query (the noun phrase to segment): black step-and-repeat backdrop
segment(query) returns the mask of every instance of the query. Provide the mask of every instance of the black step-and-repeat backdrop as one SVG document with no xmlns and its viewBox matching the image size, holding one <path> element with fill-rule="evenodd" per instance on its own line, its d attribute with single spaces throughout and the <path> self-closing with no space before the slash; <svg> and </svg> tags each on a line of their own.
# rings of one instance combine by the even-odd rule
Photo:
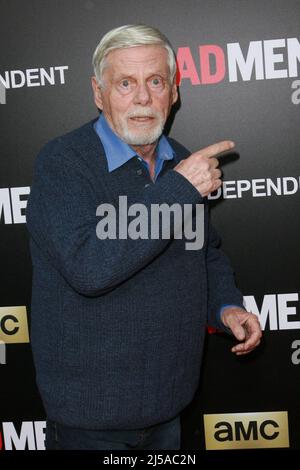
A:
<svg viewBox="0 0 300 470">
<path fill-rule="evenodd" d="M 114 27 L 128 23 L 145 23 L 158 27 L 168 36 L 176 51 L 181 78 L 180 89 L 181 105 L 169 133 L 193 151 L 222 139 L 235 140 L 238 156 L 221 160 L 224 179 L 222 189 L 211 195 L 212 218 L 223 238 L 223 249 L 229 254 L 236 272 L 237 282 L 244 294 L 247 308 L 259 316 L 265 332 L 262 346 L 248 357 L 235 357 L 230 351 L 233 339 L 209 329 L 202 380 L 195 401 L 183 412 L 183 449 L 300 448 L 300 312 L 299 305 L 300 277 L 299 258 L 300 132 L 300 4 L 298 0 L 184 0 L 126 0 L 26 0 L 2 0 L 0 22 L 1 61 L 0 66 L 0 240 L 1 262 L 0 305 L 0 366 L 1 388 L 0 415 L 0 449 L 44 449 L 44 411 L 35 383 L 30 344 L 31 265 L 26 227 L 26 205 L 31 186 L 33 163 L 38 151 L 45 142 L 78 126 L 96 116 L 90 85 L 92 52 L 104 33 Z"/>
</svg>

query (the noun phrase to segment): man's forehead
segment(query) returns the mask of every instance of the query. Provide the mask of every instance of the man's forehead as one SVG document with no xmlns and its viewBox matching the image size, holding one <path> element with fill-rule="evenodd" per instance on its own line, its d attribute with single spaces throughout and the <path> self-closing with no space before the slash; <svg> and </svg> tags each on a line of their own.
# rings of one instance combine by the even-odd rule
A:
<svg viewBox="0 0 300 470">
<path fill-rule="evenodd" d="M 152 66 L 168 66 L 168 54 L 166 50 L 163 46 L 157 45 L 142 45 L 140 46 L 136 46 L 125 48 L 114 49 L 113 51 L 109 52 L 106 58 L 106 65 L 111 65 L 115 68 L 134 67 L 140 64 Z"/>
</svg>

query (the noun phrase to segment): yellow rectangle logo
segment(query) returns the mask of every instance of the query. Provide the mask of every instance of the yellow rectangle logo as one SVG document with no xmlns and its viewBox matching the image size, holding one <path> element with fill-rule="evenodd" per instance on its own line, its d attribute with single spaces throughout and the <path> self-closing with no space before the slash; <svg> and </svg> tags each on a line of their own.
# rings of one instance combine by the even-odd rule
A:
<svg viewBox="0 0 300 470">
<path fill-rule="evenodd" d="M 0 340 L 7 344 L 12 343 L 29 343 L 29 337 L 27 315 L 27 311 L 26 306 L 14 306 L 12 307 L 0 307 Z"/>
<path fill-rule="evenodd" d="M 289 446 L 288 413 L 285 411 L 275 412 L 221 414 L 210 414 L 204 415 L 204 422 L 206 449 L 211 450 L 244 449 L 265 448 L 285 448 Z"/>
</svg>

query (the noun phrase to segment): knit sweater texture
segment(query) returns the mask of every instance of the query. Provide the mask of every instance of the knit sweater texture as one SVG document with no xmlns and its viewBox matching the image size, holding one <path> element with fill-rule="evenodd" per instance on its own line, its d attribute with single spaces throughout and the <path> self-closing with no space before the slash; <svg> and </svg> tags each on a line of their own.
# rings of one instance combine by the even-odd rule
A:
<svg viewBox="0 0 300 470">
<path fill-rule="evenodd" d="M 31 340 L 38 384 L 48 418 L 64 425 L 87 429 L 138 429 L 164 422 L 178 415 L 192 400 L 198 385 L 206 325 L 222 327 L 217 317 L 220 307 L 226 304 L 243 305 L 242 296 L 235 284 L 232 270 L 227 258 L 219 248 L 219 238 L 209 222 L 207 202 L 187 179 L 173 169 L 178 162 L 188 156 L 189 152 L 174 139 L 168 139 L 176 154 L 174 160 L 166 161 L 155 183 L 150 178 L 148 171 L 137 158 L 133 158 L 116 170 L 109 173 L 103 147 L 91 121 L 80 128 L 54 140 L 45 145 L 36 159 L 33 182 L 26 212 L 33 267 L 31 318 Z M 134 203 L 142 203 L 150 210 L 152 204 L 205 204 L 205 243 L 201 250 L 186 250 L 186 239 L 99 239 L 96 234 L 96 226 L 99 221 L 96 210 L 101 203 L 109 203 L 117 207 L 121 195 L 127 195 L 128 206 Z"/>
</svg>

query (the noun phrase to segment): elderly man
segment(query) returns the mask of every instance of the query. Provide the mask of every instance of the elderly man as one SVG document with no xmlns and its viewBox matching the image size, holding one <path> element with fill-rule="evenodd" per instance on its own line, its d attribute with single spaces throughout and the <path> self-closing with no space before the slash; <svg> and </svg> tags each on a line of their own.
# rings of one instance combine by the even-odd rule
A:
<svg viewBox="0 0 300 470">
<path fill-rule="evenodd" d="M 142 25 L 126 25 L 108 32 L 97 47 L 93 59 L 95 75 L 92 79 L 95 104 L 102 112 L 99 118 L 64 136 L 54 139 L 42 149 L 36 161 L 34 180 L 27 210 L 33 265 L 32 321 L 32 343 L 38 384 L 47 414 L 46 448 L 54 449 L 178 449 L 180 445 L 180 412 L 191 402 L 198 385 L 204 336 L 207 323 L 232 333 L 239 341 L 231 350 L 238 355 L 248 353 L 259 344 L 261 332 L 257 317 L 243 309 L 242 295 L 235 286 L 232 271 L 225 256 L 218 248 L 218 238 L 208 221 L 206 196 L 221 185 L 217 155 L 235 146 L 229 141 L 217 143 L 191 155 L 181 144 L 163 135 L 164 126 L 172 106 L 177 100 L 175 57 L 168 40 L 156 29 Z M 170 230 L 170 236 L 125 236 L 121 229 L 116 236 L 99 236 L 97 228 L 99 221 L 99 204 L 118 208 L 121 196 L 125 196 L 129 208 L 138 203 L 148 210 L 155 205 L 203 205 L 205 215 L 203 221 L 204 240 L 201 249 L 186 249 L 185 238 L 176 236 L 175 229 Z M 195 219 L 196 210 L 191 210 L 190 218 Z"/>
</svg>

